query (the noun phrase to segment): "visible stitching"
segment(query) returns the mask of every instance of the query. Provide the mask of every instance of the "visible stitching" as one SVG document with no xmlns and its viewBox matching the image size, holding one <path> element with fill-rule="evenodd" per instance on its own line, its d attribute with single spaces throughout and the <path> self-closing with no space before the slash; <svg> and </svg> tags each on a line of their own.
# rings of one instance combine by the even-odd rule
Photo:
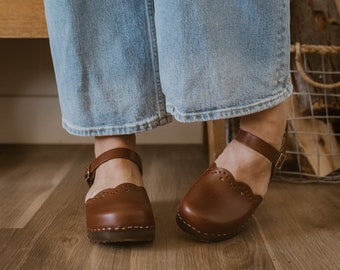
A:
<svg viewBox="0 0 340 270">
<path fill-rule="evenodd" d="M 211 234 L 204 232 L 199 231 L 198 229 L 190 224 L 184 220 L 178 212 L 177 215 L 180 220 L 187 226 L 199 234 L 202 235 L 209 237 L 226 237 L 234 235 L 241 231 L 246 225 L 249 221 L 250 218 L 246 219 L 248 220 L 242 224 L 239 228 L 235 229 L 232 231 L 228 233 L 215 234 Z"/>
<path fill-rule="evenodd" d="M 88 228 L 88 230 L 93 232 L 106 231 L 122 231 L 132 229 L 151 229 L 155 227 L 156 226 L 150 225 L 148 226 L 134 226 L 120 227 L 116 227 L 110 228 L 112 227 L 96 228 L 94 229 Z"/>
</svg>

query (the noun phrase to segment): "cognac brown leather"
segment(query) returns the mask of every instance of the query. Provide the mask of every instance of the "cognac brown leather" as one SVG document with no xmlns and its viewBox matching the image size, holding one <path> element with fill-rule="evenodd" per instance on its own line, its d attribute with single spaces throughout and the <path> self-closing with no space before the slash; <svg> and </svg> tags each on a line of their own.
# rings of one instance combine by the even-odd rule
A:
<svg viewBox="0 0 340 270">
<path fill-rule="evenodd" d="M 97 242 L 115 242 L 138 241 L 153 241 L 155 234 L 155 223 L 151 205 L 145 187 L 137 186 L 131 183 L 124 183 L 114 188 L 106 189 L 100 192 L 92 198 L 88 199 L 85 204 L 86 208 L 87 234 L 90 239 Z M 94 181 L 95 171 L 100 165 L 109 160 L 115 158 L 124 158 L 132 161 L 136 163 L 142 173 L 142 165 L 141 160 L 137 153 L 125 148 L 119 148 L 110 150 L 102 154 L 89 165 L 86 170 L 85 177 L 90 187 Z"/>
<path fill-rule="evenodd" d="M 232 174 L 226 169 L 216 167 L 216 164 L 212 164 L 194 184 L 184 197 L 179 206 L 176 220 L 180 228 L 191 235 L 202 241 L 221 241 L 233 237 L 241 231 L 251 216 L 263 200 L 262 196 L 254 194 L 251 189 L 247 184 L 235 180 Z M 235 139 L 255 150 L 267 158 L 273 163 L 273 167 L 280 167 L 284 159 L 284 155 L 278 151 L 272 146 L 261 139 L 241 129 Z"/>
<path fill-rule="evenodd" d="M 127 159 L 133 162 L 137 165 L 139 169 L 141 174 L 143 173 L 142 170 L 142 163 L 141 159 L 137 153 L 129 149 L 125 148 L 116 148 L 107 151 L 98 156 L 90 165 L 86 167 L 85 175 L 85 179 L 89 186 L 90 187 L 92 186 L 95 176 L 95 172 L 98 167 L 105 162 L 112 159 L 119 158 Z"/>
</svg>

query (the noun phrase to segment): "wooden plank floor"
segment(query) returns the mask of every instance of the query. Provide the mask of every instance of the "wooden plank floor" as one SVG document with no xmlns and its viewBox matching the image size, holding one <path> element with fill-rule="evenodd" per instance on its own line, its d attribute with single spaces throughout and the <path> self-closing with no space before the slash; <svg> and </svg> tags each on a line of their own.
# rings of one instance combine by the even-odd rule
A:
<svg viewBox="0 0 340 270">
<path fill-rule="evenodd" d="M 92 146 L 16 146 L 0 146 L 0 206 L 0 269 L 142 269 L 177 269 L 315 269 L 340 269 L 340 185 L 328 184 L 319 185 L 305 184 L 301 185 L 278 182 L 272 183 L 264 201 L 247 227 L 246 231 L 234 238 L 224 242 L 211 244 L 201 243 L 188 237 L 177 228 L 175 221 L 176 207 L 181 197 L 195 179 L 207 167 L 207 153 L 199 146 L 142 146 L 138 148 L 143 160 L 145 184 L 152 202 L 157 225 L 155 242 L 145 244 L 93 244 L 86 238 L 83 201 L 87 188 L 82 179 L 83 168 L 92 158 Z"/>
</svg>

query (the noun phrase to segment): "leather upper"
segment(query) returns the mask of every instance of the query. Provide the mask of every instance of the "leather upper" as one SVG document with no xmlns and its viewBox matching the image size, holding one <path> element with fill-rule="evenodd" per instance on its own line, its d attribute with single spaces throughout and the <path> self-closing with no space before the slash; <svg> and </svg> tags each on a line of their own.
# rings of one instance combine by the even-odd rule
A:
<svg viewBox="0 0 340 270">
<path fill-rule="evenodd" d="M 178 208 L 177 218 L 177 222 L 180 227 L 187 232 L 204 241 L 218 241 L 232 237 L 242 230 L 248 220 L 263 200 L 262 196 L 254 194 L 249 186 L 242 182 L 235 180 L 233 175 L 226 169 L 216 167 L 215 163 L 209 167 L 195 183 L 183 198 Z M 273 163 L 273 168 L 280 167 L 284 160 L 284 155 L 272 146 L 261 139 L 241 129 L 235 139 L 263 155 Z"/>
<path fill-rule="evenodd" d="M 88 229 L 97 231 L 104 230 L 122 230 L 130 228 L 154 227 L 155 223 L 150 202 L 146 192 L 145 188 L 128 183 L 124 183 L 115 188 L 103 190 L 94 197 L 90 199 L 86 202 L 86 207 L 87 225 Z"/>
<path fill-rule="evenodd" d="M 198 232 L 210 237 L 219 237 L 231 235 L 238 232 L 241 228 L 241 225 L 245 223 L 261 202 L 263 198 L 258 195 L 254 195 L 249 186 L 241 182 L 236 182 L 233 176 L 229 171 L 222 168 L 217 168 L 214 163 L 198 180 L 188 192 L 182 202 L 178 210 L 180 216 Z"/>
<path fill-rule="evenodd" d="M 150 201 L 144 187 L 129 183 L 123 183 L 114 188 L 109 188 L 101 191 L 92 198 L 88 199 L 85 204 L 86 208 L 86 219 L 89 238 L 95 241 L 102 242 L 148 241 L 153 240 L 155 228 L 155 222 Z M 109 160 L 117 158 L 123 158 L 134 162 L 142 174 L 142 163 L 138 154 L 130 149 L 124 148 L 116 148 L 105 152 L 99 156 L 86 168 L 85 175 L 85 179 L 90 187 L 93 184 L 96 170 L 100 165 Z"/>
</svg>

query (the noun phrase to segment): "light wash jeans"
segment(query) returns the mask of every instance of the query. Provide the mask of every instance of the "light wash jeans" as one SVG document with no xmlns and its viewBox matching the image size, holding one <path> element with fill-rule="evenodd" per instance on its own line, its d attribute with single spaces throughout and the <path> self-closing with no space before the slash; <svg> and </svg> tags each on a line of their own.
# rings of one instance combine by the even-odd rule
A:
<svg viewBox="0 0 340 270">
<path fill-rule="evenodd" d="M 90 0 L 45 0 L 45 8 L 51 48 L 58 88 L 64 127 L 71 134 L 83 136 L 98 136 L 134 133 L 151 129 L 170 122 L 173 117 L 182 122 L 206 121 L 216 119 L 236 117 L 257 112 L 275 106 L 287 99 L 292 90 L 289 78 L 289 0 Z"/>
</svg>

